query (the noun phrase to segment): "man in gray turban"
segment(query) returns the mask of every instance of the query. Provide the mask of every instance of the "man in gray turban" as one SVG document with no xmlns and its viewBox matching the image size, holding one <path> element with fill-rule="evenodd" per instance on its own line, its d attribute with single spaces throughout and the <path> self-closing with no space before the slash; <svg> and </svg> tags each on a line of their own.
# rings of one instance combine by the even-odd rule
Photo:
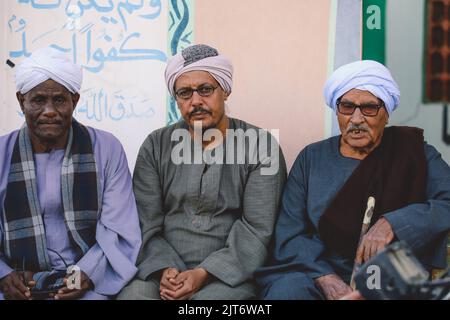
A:
<svg viewBox="0 0 450 320">
<path fill-rule="evenodd" d="M 113 135 L 78 123 L 72 116 L 80 96 L 79 92 L 82 84 L 82 69 L 58 50 L 48 47 L 37 50 L 18 65 L 16 75 L 17 98 L 26 121 L 20 129 L 0 138 L 0 299 L 37 299 L 43 298 L 66 299 L 107 299 L 117 294 L 137 271 L 135 264 L 141 243 L 139 223 L 131 179 L 125 154 L 121 144 Z M 47 286 L 45 279 L 52 279 L 55 274 L 61 280 L 54 286 Z M 69 278 L 70 269 L 76 272 Z M 62 283 L 62 278 L 66 278 L 67 283 Z"/>
<path fill-rule="evenodd" d="M 121 292 L 118 299 L 161 299 L 170 300 L 193 299 L 250 299 L 256 297 L 256 287 L 252 279 L 253 273 L 266 259 L 286 173 L 284 160 L 276 140 L 270 137 L 267 132 L 243 121 L 228 117 L 225 112 L 225 103 L 232 90 L 232 66 L 229 60 L 212 47 L 204 45 L 193 45 L 181 51 L 169 61 L 165 73 L 168 90 L 175 99 L 183 119 L 178 123 L 152 132 L 144 142 L 139 152 L 134 173 L 133 182 L 142 230 L 143 243 L 138 260 L 139 271 L 135 280 Z"/>
<path fill-rule="evenodd" d="M 423 130 L 409 127 L 386 126 L 390 115 L 398 105 L 400 93 L 398 87 L 387 68 L 375 61 L 359 61 L 339 67 L 326 82 L 324 92 L 326 102 L 337 114 L 341 135 L 312 144 L 301 151 L 292 168 L 282 197 L 282 207 L 275 231 L 275 249 L 267 265 L 257 271 L 256 276 L 262 290 L 261 297 L 265 299 L 338 299 L 352 292 L 351 281 L 353 270 L 382 250 L 389 243 L 399 240 L 406 242 L 427 268 L 442 268 L 446 267 L 447 237 L 450 226 L 450 169 L 436 149 L 424 141 Z"/>
</svg>

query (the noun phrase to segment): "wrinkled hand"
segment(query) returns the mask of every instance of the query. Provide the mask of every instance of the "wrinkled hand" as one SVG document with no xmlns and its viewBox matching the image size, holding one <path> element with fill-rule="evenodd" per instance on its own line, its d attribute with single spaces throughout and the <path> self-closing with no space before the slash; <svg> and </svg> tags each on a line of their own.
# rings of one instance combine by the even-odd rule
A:
<svg viewBox="0 0 450 320">
<path fill-rule="evenodd" d="M 94 286 L 92 282 L 88 276 L 82 271 L 80 271 L 80 289 L 69 289 L 67 286 L 68 277 L 67 276 L 64 280 L 64 284 L 65 282 L 66 286 L 62 288 L 55 294 L 54 299 L 59 300 L 71 300 L 78 299 L 84 296 L 85 293 L 90 290 L 94 288 Z"/>
<path fill-rule="evenodd" d="M 6 276 L 0 280 L 0 289 L 3 293 L 5 300 L 31 300 L 31 294 L 29 288 L 34 286 L 35 282 L 31 279 L 34 273 L 29 271 L 21 272 L 13 271 Z"/>
<path fill-rule="evenodd" d="M 355 261 L 357 264 L 361 264 L 367 261 L 378 253 L 383 250 L 385 246 L 391 242 L 394 238 L 394 234 L 392 228 L 390 224 L 386 219 L 382 217 L 374 224 L 364 236 L 357 250 Z"/>
<path fill-rule="evenodd" d="M 347 285 L 340 277 L 335 274 L 329 274 L 324 276 L 316 278 L 315 281 L 316 284 L 323 293 L 327 300 L 337 300 L 353 291 L 350 286 Z"/>
<path fill-rule="evenodd" d="M 206 284 L 210 277 L 209 273 L 205 270 L 201 268 L 195 268 L 197 269 L 188 270 L 180 273 L 174 278 L 169 279 L 169 282 L 174 286 L 179 287 L 179 289 L 171 290 L 166 288 L 161 290 L 160 294 L 162 299 L 167 300 L 186 300 L 190 298 L 200 289 Z"/>
<path fill-rule="evenodd" d="M 183 284 L 173 284 L 173 282 L 178 274 L 181 272 L 175 268 L 168 268 L 163 271 L 160 282 L 160 295 L 162 294 L 163 290 L 168 290 L 175 291 L 181 288 Z M 163 298 L 162 295 L 161 298 Z"/>
</svg>

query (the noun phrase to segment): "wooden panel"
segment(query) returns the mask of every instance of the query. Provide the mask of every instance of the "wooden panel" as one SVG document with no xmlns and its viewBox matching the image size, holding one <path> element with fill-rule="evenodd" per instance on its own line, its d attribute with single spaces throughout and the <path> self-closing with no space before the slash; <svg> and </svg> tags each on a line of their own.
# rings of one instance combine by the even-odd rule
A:
<svg viewBox="0 0 450 320">
<path fill-rule="evenodd" d="M 425 100 L 428 102 L 450 102 L 450 0 L 428 0 L 426 4 L 426 20 L 427 24 L 426 29 L 425 87 Z"/>
</svg>

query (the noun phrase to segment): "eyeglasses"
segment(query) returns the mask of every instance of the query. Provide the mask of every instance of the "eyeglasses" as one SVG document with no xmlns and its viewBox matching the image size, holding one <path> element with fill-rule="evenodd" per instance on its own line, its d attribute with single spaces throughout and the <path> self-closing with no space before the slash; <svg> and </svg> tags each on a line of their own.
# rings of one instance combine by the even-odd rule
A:
<svg viewBox="0 0 450 320">
<path fill-rule="evenodd" d="M 182 88 L 176 91 L 175 93 L 177 97 L 182 99 L 186 99 L 186 100 L 191 98 L 194 92 L 197 92 L 200 96 L 205 97 L 211 96 L 213 94 L 214 90 L 218 88 L 208 84 L 205 84 L 200 86 L 196 89 L 190 88 Z"/>
<path fill-rule="evenodd" d="M 337 102 L 337 106 L 338 112 L 344 115 L 352 115 L 356 109 L 357 108 L 359 108 L 362 114 L 365 116 L 373 117 L 377 115 L 380 108 L 384 107 L 384 103 L 380 100 L 380 104 L 369 103 L 365 104 L 358 105 L 351 102 L 343 101 L 342 103 L 339 99 Z"/>
</svg>

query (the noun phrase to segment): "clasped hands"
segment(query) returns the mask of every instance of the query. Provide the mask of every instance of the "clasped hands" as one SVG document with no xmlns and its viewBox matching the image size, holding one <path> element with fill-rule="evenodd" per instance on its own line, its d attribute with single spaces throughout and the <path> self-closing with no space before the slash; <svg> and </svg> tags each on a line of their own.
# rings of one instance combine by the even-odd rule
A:
<svg viewBox="0 0 450 320">
<path fill-rule="evenodd" d="M 211 276 L 204 268 L 197 268 L 181 272 L 175 268 L 168 268 L 163 271 L 160 282 L 160 295 L 162 300 L 188 300 L 209 281 Z"/>
</svg>

